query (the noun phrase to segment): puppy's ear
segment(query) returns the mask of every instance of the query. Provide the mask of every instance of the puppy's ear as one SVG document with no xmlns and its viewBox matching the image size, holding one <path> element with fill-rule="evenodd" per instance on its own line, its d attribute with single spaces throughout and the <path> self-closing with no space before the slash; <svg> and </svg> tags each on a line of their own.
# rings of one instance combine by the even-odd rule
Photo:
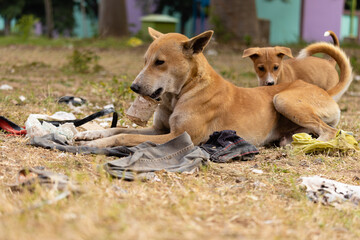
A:
<svg viewBox="0 0 360 240">
<path fill-rule="evenodd" d="M 259 56 L 259 48 L 257 47 L 255 48 L 253 48 L 245 49 L 243 53 L 242 58 L 250 57 L 253 60 Z"/>
<path fill-rule="evenodd" d="M 158 31 L 157 31 L 154 29 L 150 27 L 148 27 L 148 31 L 149 35 L 154 39 L 152 40 L 155 40 L 163 35 L 164 35 L 164 34 Z"/>
<path fill-rule="evenodd" d="M 209 30 L 194 37 L 187 41 L 183 42 L 183 46 L 185 51 L 191 54 L 197 54 L 202 52 L 209 42 L 213 34 L 213 30 Z"/>
<path fill-rule="evenodd" d="M 293 58 L 292 53 L 290 48 L 277 46 L 275 47 L 276 55 L 281 58 L 285 55 L 291 58 Z"/>
</svg>

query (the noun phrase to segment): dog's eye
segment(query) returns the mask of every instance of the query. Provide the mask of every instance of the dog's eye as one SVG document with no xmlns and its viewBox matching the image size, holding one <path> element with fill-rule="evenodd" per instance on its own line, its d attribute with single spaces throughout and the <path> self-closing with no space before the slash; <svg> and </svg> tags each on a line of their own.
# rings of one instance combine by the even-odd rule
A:
<svg viewBox="0 0 360 240">
<path fill-rule="evenodd" d="M 265 68 L 263 66 L 259 66 L 258 69 L 261 71 L 265 71 Z"/>
<path fill-rule="evenodd" d="M 275 71 L 278 70 L 279 66 L 274 66 L 274 68 L 273 68 Z"/>
<path fill-rule="evenodd" d="M 155 63 L 156 67 L 157 66 L 164 64 L 164 61 L 160 60 L 156 60 Z"/>
</svg>

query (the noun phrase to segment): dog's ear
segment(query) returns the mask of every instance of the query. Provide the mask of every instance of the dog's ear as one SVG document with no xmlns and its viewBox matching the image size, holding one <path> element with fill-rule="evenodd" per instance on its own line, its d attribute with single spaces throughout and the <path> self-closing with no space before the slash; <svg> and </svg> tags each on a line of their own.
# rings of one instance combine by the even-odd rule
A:
<svg viewBox="0 0 360 240">
<path fill-rule="evenodd" d="M 191 53 L 192 54 L 197 54 L 202 52 L 209 42 L 213 34 L 213 32 L 214 31 L 210 30 L 208 31 L 207 31 L 198 35 L 183 43 L 184 50 Z"/>
<path fill-rule="evenodd" d="M 291 49 L 286 47 L 277 46 L 275 47 L 276 55 L 281 58 L 285 55 L 291 58 L 293 58 L 292 54 Z"/>
<path fill-rule="evenodd" d="M 253 48 L 245 49 L 243 53 L 242 58 L 251 57 L 249 58 L 254 59 L 259 56 L 259 48 L 257 47 L 255 48 Z"/>
<path fill-rule="evenodd" d="M 157 31 L 154 29 L 150 27 L 148 27 L 148 31 L 149 35 L 154 39 L 152 40 L 155 40 L 163 35 L 164 35 L 164 34 L 158 31 Z"/>
</svg>

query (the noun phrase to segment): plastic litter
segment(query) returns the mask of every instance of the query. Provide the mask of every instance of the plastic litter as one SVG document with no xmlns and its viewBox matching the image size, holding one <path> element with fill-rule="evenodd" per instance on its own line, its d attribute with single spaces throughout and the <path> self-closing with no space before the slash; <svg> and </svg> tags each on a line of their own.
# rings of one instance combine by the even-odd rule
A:
<svg viewBox="0 0 360 240">
<path fill-rule="evenodd" d="M 113 113 L 111 127 L 116 127 L 118 116 L 114 109 L 115 108 L 107 108 L 100 111 L 90 115 L 82 119 L 76 119 L 72 113 L 62 112 L 57 112 L 51 116 L 40 114 L 30 114 L 25 124 L 27 132 L 27 137 L 33 137 L 37 136 L 40 137 L 50 133 L 54 133 L 58 135 L 63 137 L 70 142 L 71 142 L 73 138 L 77 132 L 76 127 L 80 126 L 99 117 L 101 117 L 107 114 Z"/>
<path fill-rule="evenodd" d="M 314 202 L 320 202 L 325 205 L 333 205 L 337 203 L 342 203 L 348 201 L 354 204 L 358 205 L 360 201 L 360 186 L 351 185 L 342 183 L 332 180 L 320 177 L 321 176 L 311 176 L 309 177 L 300 177 L 301 181 L 300 186 L 306 187 L 306 194 L 309 199 Z"/>
<path fill-rule="evenodd" d="M 78 132 L 75 127 L 73 123 L 66 123 L 57 127 L 50 123 L 46 122 L 45 121 L 41 123 L 38 118 L 35 117 L 30 115 L 25 124 L 27 132 L 27 137 L 43 136 L 50 133 L 55 133 L 59 135 L 64 137 L 66 140 L 71 141 L 77 132 Z"/>
<path fill-rule="evenodd" d="M 331 153 L 338 152 L 345 153 L 351 151 L 359 151 L 360 149 L 358 143 L 353 136 L 349 133 L 343 130 L 339 130 L 335 138 L 329 141 L 325 142 L 312 138 L 309 134 L 305 133 L 299 133 L 293 135 L 293 140 L 292 144 L 293 148 L 293 154 L 306 153 L 317 153 L 322 152 Z"/>
<path fill-rule="evenodd" d="M 80 97 L 68 96 L 63 96 L 58 99 L 58 103 L 72 104 L 74 106 L 80 106 L 86 103 L 87 102 L 86 99 Z"/>
<path fill-rule="evenodd" d="M 0 86 L 0 90 L 13 90 L 13 87 L 12 86 L 5 84 L 3 84 Z"/>
<path fill-rule="evenodd" d="M 159 104 L 159 101 L 154 100 L 149 97 L 144 97 L 139 95 L 135 100 L 127 111 L 126 114 L 129 119 L 136 124 L 140 126 L 146 126 L 147 123 L 154 113 L 156 109 Z"/>
</svg>

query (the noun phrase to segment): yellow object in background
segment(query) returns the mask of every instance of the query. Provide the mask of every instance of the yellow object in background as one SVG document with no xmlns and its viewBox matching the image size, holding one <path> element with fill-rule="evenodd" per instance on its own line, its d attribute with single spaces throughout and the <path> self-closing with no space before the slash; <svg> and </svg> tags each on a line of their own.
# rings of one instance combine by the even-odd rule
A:
<svg viewBox="0 0 360 240">
<path fill-rule="evenodd" d="M 135 37 L 131 37 L 127 42 L 127 45 L 133 47 L 139 46 L 143 44 L 143 41 L 140 39 Z"/>
<path fill-rule="evenodd" d="M 331 153 L 338 152 L 345 153 L 349 151 L 356 151 L 360 150 L 358 143 L 353 136 L 345 131 L 339 130 L 335 138 L 329 141 L 325 142 L 312 138 L 309 134 L 305 133 L 299 133 L 292 136 L 293 140 L 292 144 L 293 148 L 293 154 L 306 153 L 315 153 L 322 152 Z"/>
</svg>

